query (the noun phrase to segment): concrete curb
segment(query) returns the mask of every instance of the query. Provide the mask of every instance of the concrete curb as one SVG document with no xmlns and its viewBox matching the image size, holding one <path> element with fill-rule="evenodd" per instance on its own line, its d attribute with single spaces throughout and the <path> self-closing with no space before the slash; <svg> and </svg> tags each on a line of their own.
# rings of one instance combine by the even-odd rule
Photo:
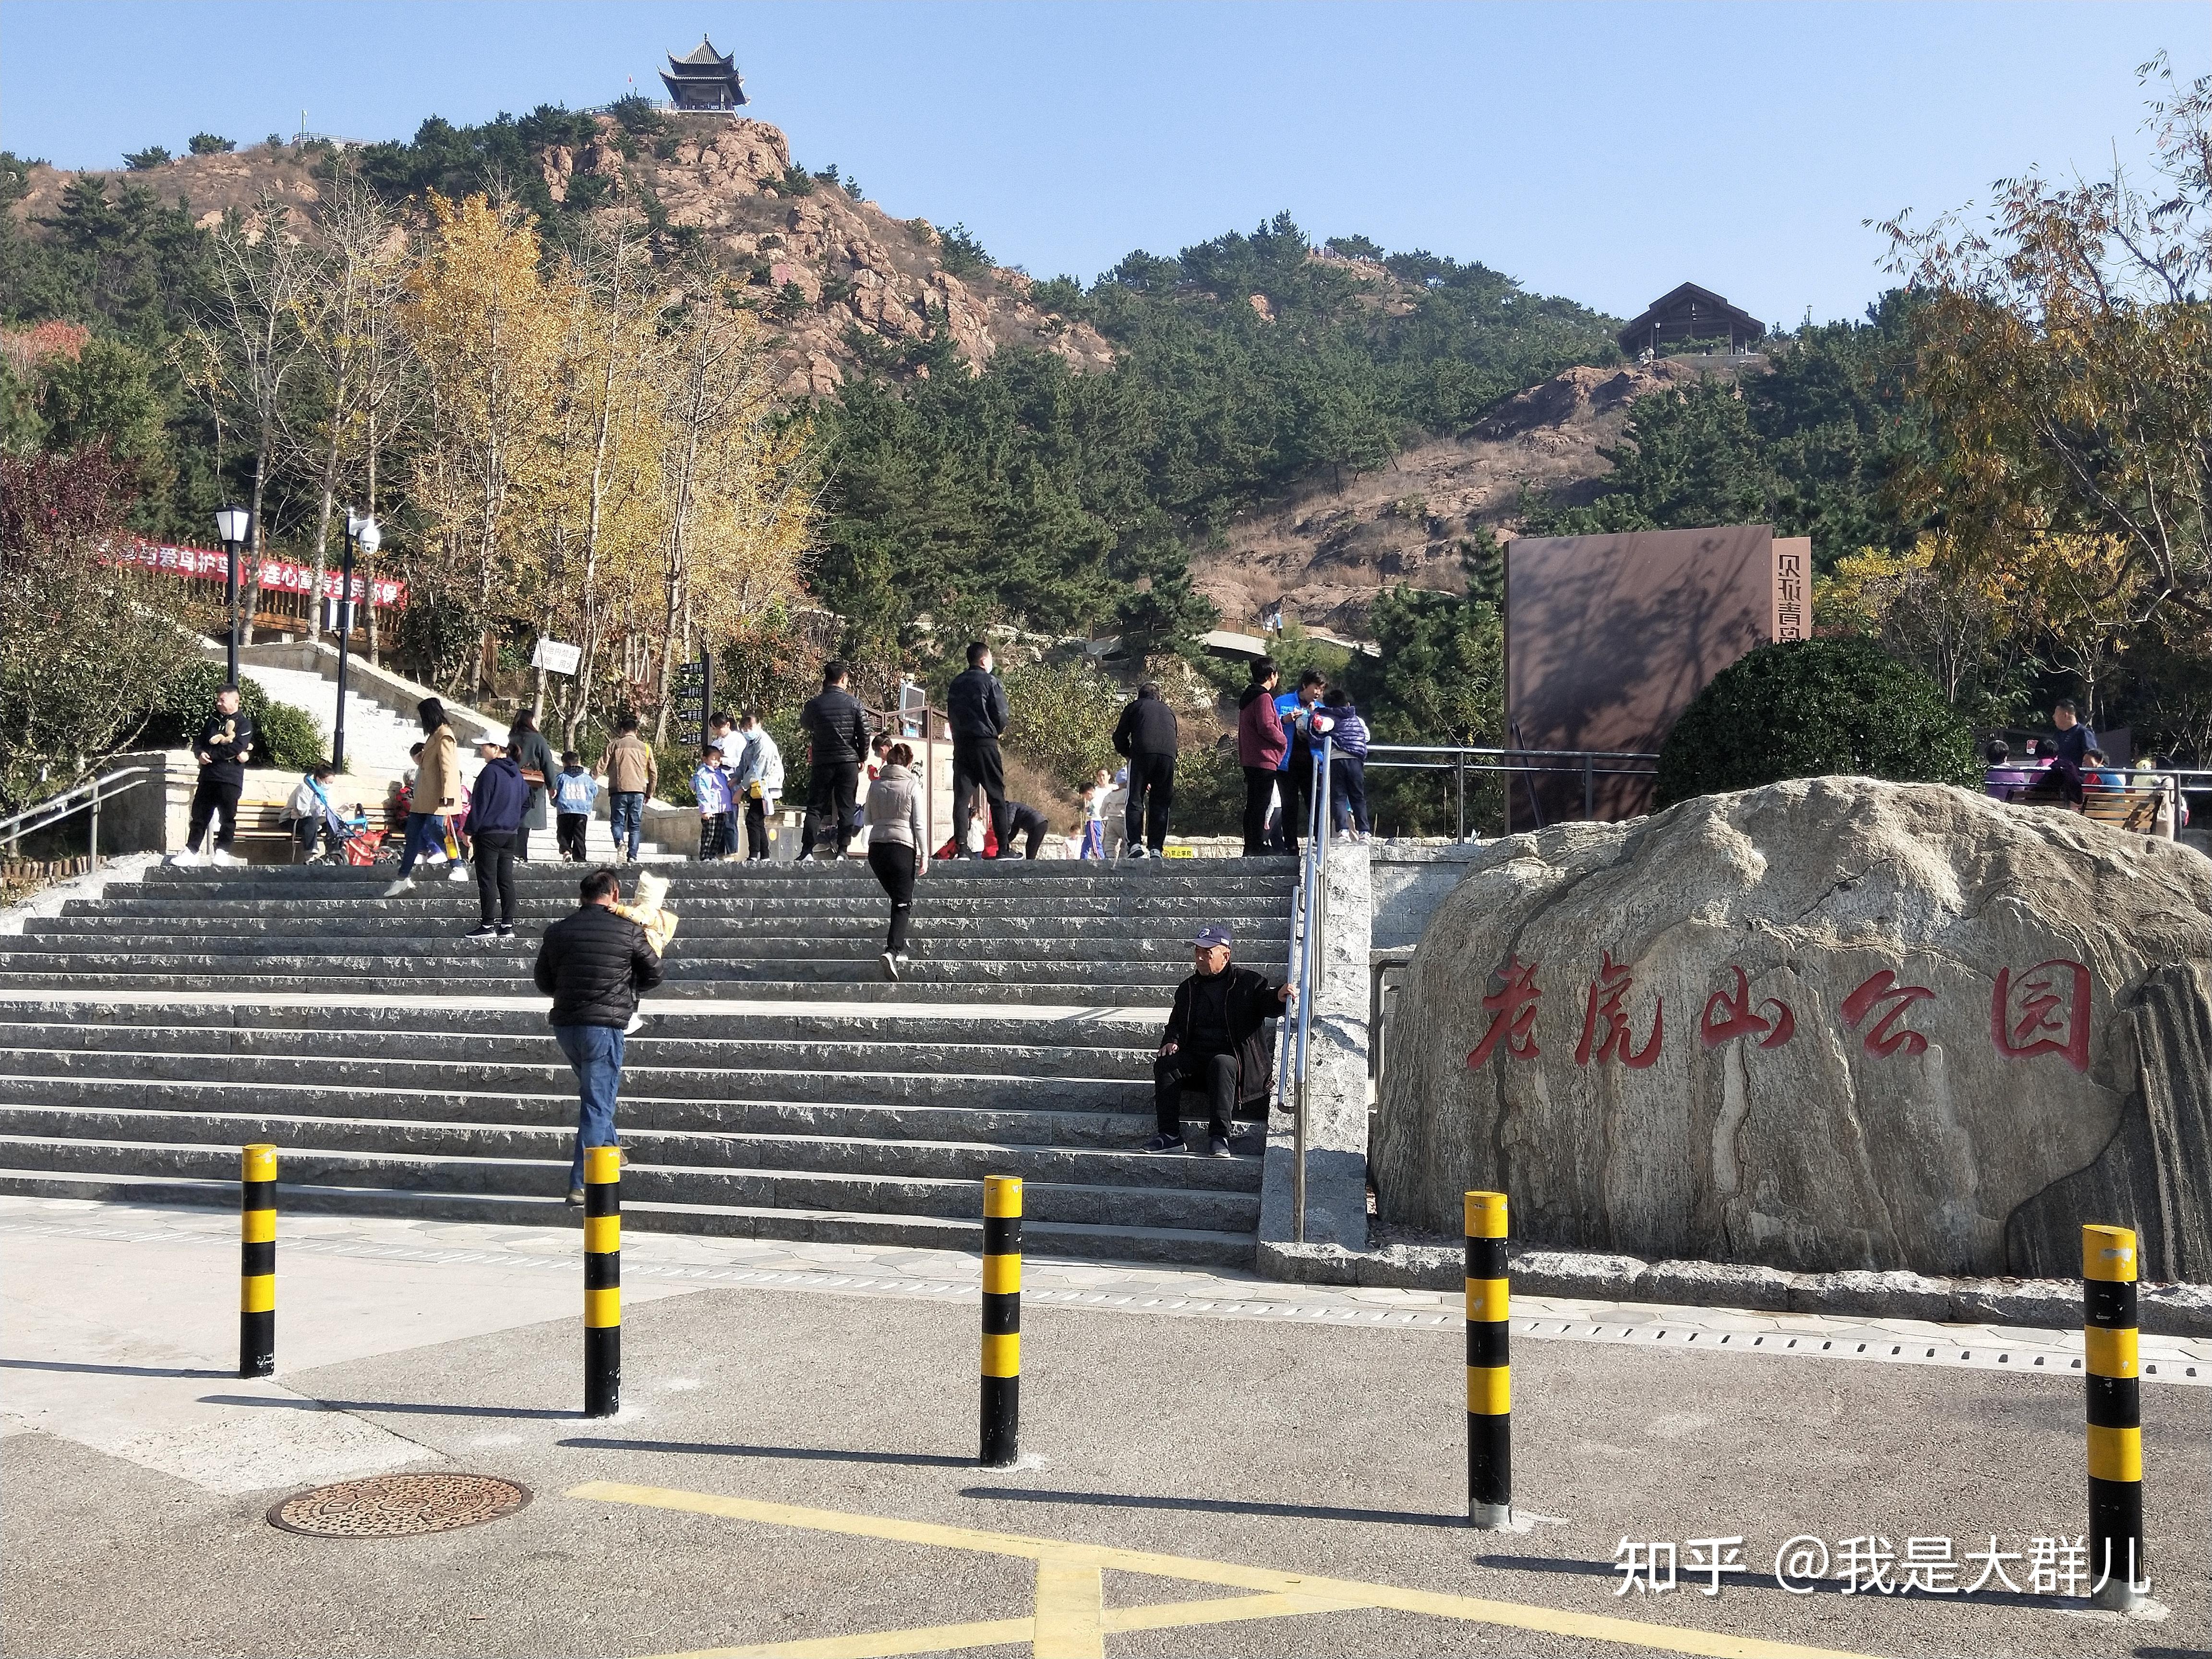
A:
<svg viewBox="0 0 2212 1659">
<path fill-rule="evenodd" d="M 2081 1323 L 2081 1287 L 2073 1281 L 1990 1278 L 1937 1278 L 1903 1271 L 1796 1273 L 1759 1266 L 1677 1261 L 1649 1263 L 1628 1255 L 1527 1249 L 1511 1255 L 1512 1289 L 1521 1294 L 1753 1310 L 2068 1328 Z M 1393 1244 L 1371 1252 L 1354 1252 L 1333 1244 L 1293 1244 L 1263 1238 L 1257 1246 L 1255 1268 L 1264 1276 L 1300 1284 L 1457 1291 L 1463 1284 L 1463 1252 L 1454 1246 Z M 2141 1328 L 2148 1334 L 2181 1337 L 2212 1336 L 2212 1285 L 2144 1284 L 2139 1295 Z"/>
</svg>

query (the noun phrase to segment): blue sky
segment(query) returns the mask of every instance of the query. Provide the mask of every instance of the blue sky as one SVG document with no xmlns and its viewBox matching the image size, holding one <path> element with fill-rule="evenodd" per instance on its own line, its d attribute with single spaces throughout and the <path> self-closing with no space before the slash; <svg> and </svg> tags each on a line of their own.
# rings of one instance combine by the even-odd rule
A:
<svg viewBox="0 0 2212 1659">
<path fill-rule="evenodd" d="M 1091 278 L 1138 246 L 1164 252 L 1287 210 L 1316 238 L 1350 232 L 1483 263 L 1622 316 L 1683 279 L 1701 282 L 1772 322 L 1856 315 L 1882 285 L 1880 241 L 1862 221 L 1980 199 L 1993 179 L 2027 168 L 2099 171 L 2142 149 L 2136 66 L 2163 46 L 2193 76 L 2212 58 L 2201 3 L 2167 4 L 816 4 L 307 0 L 160 4 L 9 0 L 0 5 L 0 147 L 66 165 L 115 166 L 123 150 L 183 142 L 202 128 L 246 142 L 298 127 L 365 138 L 405 137 L 429 113 L 466 123 L 550 101 L 580 106 L 658 87 L 659 53 L 689 49 L 704 31 L 739 59 L 757 117 L 782 126 L 805 165 L 841 164 L 892 213 L 964 223 L 1002 261 Z"/>
</svg>

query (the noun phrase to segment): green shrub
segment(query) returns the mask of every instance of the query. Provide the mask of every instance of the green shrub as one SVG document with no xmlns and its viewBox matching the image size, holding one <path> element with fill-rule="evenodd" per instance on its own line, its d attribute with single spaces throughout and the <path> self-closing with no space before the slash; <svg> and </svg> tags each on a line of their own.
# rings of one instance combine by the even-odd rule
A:
<svg viewBox="0 0 2212 1659">
<path fill-rule="evenodd" d="M 967 231 L 963 223 L 956 223 L 940 233 L 940 263 L 946 272 L 956 276 L 964 277 L 980 275 L 991 269 L 993 261 L 981 240 Z"/>
<path fill-rule="evenodd" d="M 255 759 L 258 764 L 287 770 L 305 771 L 328 756 L 323 737 L 312 714 L 296 706 L 269 700 L 264 696 L 258 708 L 252 710 L 258 728 Z"/>
<path fill-rule="evenodd" d="M 1241 835 L 1245 781 L 1232 738 L 1205 746 L 1186 745 L 1177 758 L 1170 828 L 1172 834 L 1194 836 Z"/>
<path fill-rule="evenodd" d="M 252 764 L 302 772 L 326 757 L 322 735 L 313 715 L 293 705 L 272 702 L 259 685 L 248 678 L 240 687 L 240 708 L 253 718 L 258 732 Z M 206 720 L 214 712 L 216 696 L 226 679 L 225 665 L 215 661 L 199 661 L 188 665 L 172 682 L 155 706 L 137 743 L 144 748 L 185 748 L 196 741 Z"/>
<path fill-rule="evenodd" d="M 1980 775 L 1970 726 L 1926 676 L 1893 659 L 1871 640 L 1818 638 L 1760 647 L 1717 675 L 1685 710 L 1662 744 L 1658 768 L 1658 804 L 1662 807 L 1701 794 L 1750 788 L 1787 779 L 1834 775 L 1966 785 L 1978 783 Z"/>
<path fill-rule="evenodd" d="M 1120 763 L 1112 746 L 1112 735 L 1128 696 L 1113 680 L 1083 665 L 1057 667 L 1041 663 L 1011 665 L 1002 674 L 1012 715 L 1006 746 L 1067 789 L 1085 784 L 1097 767 L 1114 768 Z"/>
</svg>

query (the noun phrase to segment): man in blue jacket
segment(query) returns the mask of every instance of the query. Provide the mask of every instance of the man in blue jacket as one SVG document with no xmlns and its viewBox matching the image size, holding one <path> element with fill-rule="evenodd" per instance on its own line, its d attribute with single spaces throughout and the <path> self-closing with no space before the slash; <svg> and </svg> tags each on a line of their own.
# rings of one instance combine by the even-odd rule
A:
<svg viewBox="0 0 2212 1659">
<path fill-rule="evenodd" d="M 1314 763 L 1310 720 L 1327 681 L 1324 674 L 1309 668 L 1301 674 L 1297 690 L 1277 695 L 1275 704 L 1280 724 L 1288 741 L 1281 762 L 1282 834 L 1289 853 L 1298 854 L 1300 835 L 1309 823 Z"/>
<path fill-rule="evenodd" d="M 488 733 L 477 739 L 477 751 L 485 762 L 471 793 L 468 822 L 480 905 L 480 924 L 467 937 L 512 939 L 516 901 L 514 872 L 516 843 L 532 791 L 502 741 Z M 498 902 L 497 921 L 495 925 L 495 892 Z"/>
<path fill-rule="evenodd" d="M 967 647 L 967 669 L 952 681 L 947 693 L 947 715 L 951 734 L 954 805 L 953 844 L 956 857 L 967 857 L 968 837 L 978 789 L 985 798 L 999 857 L 1007 856 L 1011 833 L 1000 739 L 1011 720 L 1010 705 L 1003 685 L 993 673 L 994 659 L 987 643 L 973 641 Z"/>
</svg>

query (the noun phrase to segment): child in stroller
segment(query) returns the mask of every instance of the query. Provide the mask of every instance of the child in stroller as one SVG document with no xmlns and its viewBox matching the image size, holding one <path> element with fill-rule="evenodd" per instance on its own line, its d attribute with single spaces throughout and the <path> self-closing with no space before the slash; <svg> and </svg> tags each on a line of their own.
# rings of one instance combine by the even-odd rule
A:
<svg viewBox="0 0 2212 1659">
<path fill-rule="evenodd" d="M 373 863 L 382 835 L 369 833 L 366 813 L 357 803 L 348 812 L 332 801 L 328 790 L 336 770 L 329 763 L 319 763 L 300 781 L 288 801 L 284 817 L 293 824 L 295 860 L 308 863 L 337 862 L 341 855 L 349 865 Z"/>
</svg>

